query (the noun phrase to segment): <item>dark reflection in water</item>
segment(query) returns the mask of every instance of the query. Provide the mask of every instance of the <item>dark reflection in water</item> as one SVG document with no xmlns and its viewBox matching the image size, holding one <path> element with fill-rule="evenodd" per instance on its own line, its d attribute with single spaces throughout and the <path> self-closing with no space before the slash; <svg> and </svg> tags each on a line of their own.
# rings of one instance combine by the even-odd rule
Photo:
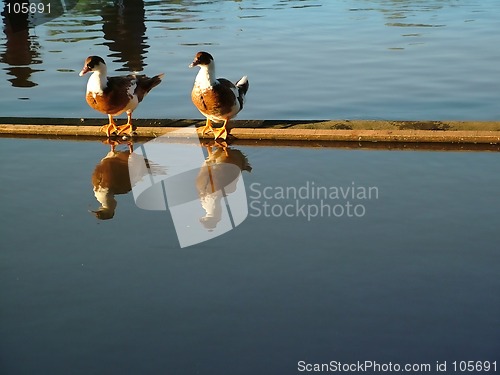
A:
<svg viewBox="0 0 500 375">
<path fill-rule="evenodd" d="M 92 175 L 92 182 L 95 197 L 101 206 L 97 210 L 92 211 L 98 219 L 105 220 L 113 218 L 117 204 L 117 202 L 114 196 L 120 194 L 126 194 L 132 190 L 128 167 L 128 161 L 130 156 L 133 151 L 133 145 L 128 142 L 128 150 L 124 151 L 116 151 L 117 142 L 110 141 L 111 149 L 108 153 L 96 166 Z"/>
<path fill-rule="evenodd" d="M 103 7 L 101 14 L 103 21 L 104 44 L 113 52 L 107 56 L 118 58 L 116 61 L 123 63 L 124 67 L 117 70 L 124 71 L 142 71 L 145 65 L 144 60 L 148 46 L 145 42 L 147 38 L 145 34 L 146 30 L 145 21 L 145 12 L 143 0 L 118 0 L 110 4 Z"/>
<path fill-rule="evenodd" d="M 104 43 L 112 52 L 108 55 L 115 58 L 124 65 L 119 71 L 142 71 L 145 65 L 144 61 L 149 45 L 145 44 L 146 39 L 145 12 L 143 0 L 118 0 L 101 8 L 102 26 Z M 28 13 L 15 13 L 7 11 L 7 4 L 30 4 L 25 0 L 5 0 L 2 15 L 4 27 L 3 31 L 6 37 L 4 44 L 4 51 L 0 56 L 0 61 L 7 65 L 7 74 L 15 78 L 9 79 L 13 87 L 27 88 L 37 86 L 37 83 L 32 80 L 32 74 L 41 70 L 33 69 L 32 65 L 42 63 L 39 52 L 40 46 L 35 35 L 30 35 L 33 25 L 39 23 L 36 18 L 30 18 Z M 71 8 L 75 5 L 75 1 L 70 1 Z M 62 14 L 64 10 L 57 8 L 58 12 Z"/>
<path fill-rule="evenodd" d="M 208 155 L 199 170 L 194 170 L 183 175 L 181 179 L 176 181 L 184 192 L 190 190 L 190 186 L 196 188 L 200 204 L 206 214 L 202 217 L 196 216 L 203 228 L 210 231 L 214 230 L 224 215 L 223 205 L 227 205 L 226 198 L 236 192 L 242 171 L 250 172 L 252 168 L 247 158 L 241 151 L 228 147 L 226 143 L 222 144 L 212 141 L 204 144 Z M 109 139 L 104 142 L 110 145 L 110 150 L 96 166 L 92 174 L 92 181 L 94 196 L 101 206 L 92 212 L 99 220 L 108 220 L 114 217 L 117 204 L 116 195 L 128 194 L 139 181 L 159 175 L 166 175 L 167 166 L 161 166 L 139 154 L 133 152 L 133 145 L 131 141 L 126 142 L 127 149 L 117 150 L 117 146 L 121 144 L 121 140 L 113 140 Z M 135 165 L 144 163 L 147 168 L 129 168 L 129 160 Z M 196 210 L 191 213 L 196 214 Z"/>
<path fill-rule="evenodd" d="M 208 153 L 206 160 L 202 166 L 196 179 L 196 187 L 198 191 L 201 205 L 207 214 L 199 220 L 206 229 L 211 230 L 215 228 L 222 218 L 223 211 L 222 206 L 222 199 L 235 192 L 237 188 L 237 183 L 242 171 L 246 171 L 250 172 L 252 169 L 246 157 L 241 151 L 213 142 L 205 146 Z M 224 168 L 228 165 L 233 165 L 239 168 Z"/>
<path fill-rule="evenodd" d="M 228 147 L 227 142 L 217 143 L 213 141 L 201 144 L 195 127 L 188 127 L 151 140 L 137 149 L 132 155 L 137 157 L 129 160 L 130 177 L 132 181 L 132 190 L 136 206 L 142 210 L 168 211 L 173 222 L 179 243 L 182 248 L 190 246 L 213 239 L 235 228 L 243 222 L 248 214 L 248 204 L 242 172 L 251 170 L 250 164 L 241 151 Z M 151 166 L 152 161 L 168 172 L 158 177 L 150 174 L 155 169 L 144 164 L 146 156 Z"/>
<path fill-rule="evenodd" d="M 19 4 L 26 3 L 26 1 L 6 0 L 4 3 L 4 8 L 1 14 L 3 19 L 4 27 L 3 31 L 6 37 L 4 45 L 6 50 L 0 56 L 0 61 L 5 63 L 9 66 L 6 70 L 8 75 L 15 77 L 8 80 L 14 87 L 27 88 L 38 85 L 31 80 L 32 73 L 42 71 L 34 69 L 29 65 L 42 63 L 39 52 L 40 47 L 35 36 L 30 36 L 28 13 L 13 13 L 7 11 L 7 4 Z"/>
<path fill-rule="evenodd" d="M 140 181 L 145 175 L 136 176 L 130 175 L 129 166 L 130 158 L 139 158 L 142 160 L 134 160 L 134 162 L 146 164 L 147 172 L 151 175 L 156 175 L 165 174 L 165 168 L 162 168 L 137 154 L 133 153 L 133 143 L 130 141 L 121 142 L 120 140 L 114 140 L 108 139 L 104 143 L 110 145 L 110 150 L 96 166 L 92 174 L 92 182 L 94 195 L 101 206 L 96 210 L 92 211 L 96 217 L 101 220 L 113 219 L 117 205 L 115 195 L 120 195 L 129 193 L 132 189 L 132 185 L 131 181 Z M 117 150 L 117 146 L 123 143 L 127 145 L 127 150 Z M 134 168 L 134 172 L 139 170 Z"/>
</svg>

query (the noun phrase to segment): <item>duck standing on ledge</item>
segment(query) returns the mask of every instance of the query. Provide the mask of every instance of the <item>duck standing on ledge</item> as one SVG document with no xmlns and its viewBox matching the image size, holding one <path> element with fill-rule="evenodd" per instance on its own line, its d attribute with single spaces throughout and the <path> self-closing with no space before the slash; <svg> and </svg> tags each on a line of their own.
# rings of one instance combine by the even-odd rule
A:
<svg viewBox="0 0 500 375">
<path fill-rule="evenodd" d="M 202 136 L 209 130 L 213 131 L 215 139 L 219 138 L 226 139 L 229 131 L 226 129 L 228 121 L 236 116 L 243 108 L 245 97 L 249 87 L 249 83 L 246 76 L 243 77 L 235 84 L 224 78 L 216 78 L 214 60 L 212 56 L 206 52 L 198 52 L 189 67 L 199 66 L 200 70 L 197 74 L 191 96 L 194 104 L 198 109 L 206 118 L 206 124 L 202 131 Z M 222 127 L 217 132 L 212 126 L 211 121 L 216 122 L 223 122 Z"/>
<path fill-rule="evenodd" d="M 82 76 L 88 72 L 92 72 L 87 85 L 86 100 L 90 107 L 100 112 L 107 114 L 110 122 L 99 129 L 105 132 L 109 138 L 114 131 L 118 135 L 123 134 L 132 135 L 133 129 L 131 121 L 132 113 L 148 92 L 158 85 L 162 80 L 165 74 L 160 74 L 150 78 L 143 75 L 132 75 L 111 77 L 107 77 L 107 68 L 103 59 L 98 56 L 89 56 L 85 61 L 84 67 L 78 75 Z M 124 112 L 127 112 L 127 124 L 118 127 L 112 118 Z"/>
</svg>

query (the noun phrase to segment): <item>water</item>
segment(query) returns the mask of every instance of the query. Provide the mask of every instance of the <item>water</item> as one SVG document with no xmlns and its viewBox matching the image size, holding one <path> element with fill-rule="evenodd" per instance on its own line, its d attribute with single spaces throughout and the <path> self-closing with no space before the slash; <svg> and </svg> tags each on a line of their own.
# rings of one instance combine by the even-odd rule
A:
<svg viewBox="0 0 500 375">
<path fill-rule="evenodd" d="M 312 363 L 366 361 L 433 364 L 463 360 L 500 361 L 499 239 L 500 173 L 497 152 L 431 152 L 282 147 L 255 147 L 236 143 L 231 147 L 245 154 L 253 169 L 242 173 L 249 197 L 249 217 L 233 231 L 207 242 L 180 250 L 170 212 L 144 211 L 135 206 L 131 193 L 119 195 L 113 219 L 97 220 L 91 212 L 100 206 L 93 193 L 92 174 L 110 147 L 99 142 L 0 139 L 0 214 L 0 374 L 298 374 L 298 361 Z M 197 50 L 209 50 L 216 58 L 219 75 L 235 80 L 247 73 L 251 87 L 241 119 L 313 119 L 346 118 L 499 120 L 500 28 L 498 1 L 417 1 L 352 0 L 256 1 L 127 1 L 125 9 L 116 4 L 82 0 L 66 15 L 14 34 L 6 27 L 0 43 L 0 116 L 99 117 L 83 101 L 86 79 L 78 76 L 86 55 L 101 54 L 115 74 L 138 71 L 150 74 L 166 72 L 166 82 L 156 88 L 134 114 L 139 118 L 201 118 L 188 97 L 196 71 L 186 68 Z M 295 199 L 265 198 L 272 208 L 266 215 L 259 193 L 290 187 L 298 189 L 309 185 L 333 187 L 377 187 L 378 195 L 355 202 L 365 209 L 360 217 L 344 215 L 307 218 L 300 211 L 278 214 Z"/>
<path fill-rule="evenodd" d="M 283 147 L 259 147 L 235 144 L 231 147 L 245 154 L 253 169 L 242 173 L 250 202 L 249 216 L 241 225 L 219 238 L 180 250 L 169 212 L 143 211 L 135 205 L 131 193 L 116 196 L 118 203 L 113 220 L 99 221 L 89 211 L 100 206 L 93 195 L 92 174 L 110 147 L 99 142 L 0 139 L 2 153 L 0 194 L 2 250 L 0 254 L 0 369 L 2 374 L 262 374 L 298 374 L 298 362 L 317 363 L 366 361 L 430 364 L 447 362 L 468 360 L 500 360 L 499 243 L 500 172 L 497 152 L 432 152 Z M 378 192 L 366 200 L 352 200 L 366 209 L 362 217 L 314 217 L 257 214 L 264 201 L 275 207 L 295 202 L 272 194 L 268 200 L 258 196 L 283 187 L 299 188 L 308 184 L 331 187 L 376 187 Z M 318 204 L 316 199 L 302 199 L 301 203 Z"/>
<path fill-rule="evenodd" d="M 17 33 L 5 28 L 0 45 L 0 116 L 97 117 L 102 116 L 89 108 L 83 98 L 87 78 L 77 76 L 86 56 L 96 54 L 106 58 L 111 73 L 118 74 L 135 71 L 151 74 L 166 72 L 166 81 L 156 88 L 134 114 L 140 118 L 200 118 L 189 97 L 196 71 L 187 68 L 197 50 L 209 50 L 216 59 L 219 75 L 236 81 L 245 73 L 250 79 L 249 103 L 239 117 L 243 119 L 319 119 L 344 118 L 421 120 L 425 119 L 498 120 L 500 115 L 498 83 L 500 79 L 500 19 L 500 3 L 495 0 L 476 1 L 436 0 L 404 1 L 377 0 L 301 1 L 151 1 L 133 0 L 116 3 L 92 0 L 77 3 L 76 7 L 58 18 Z"/>
</svg>

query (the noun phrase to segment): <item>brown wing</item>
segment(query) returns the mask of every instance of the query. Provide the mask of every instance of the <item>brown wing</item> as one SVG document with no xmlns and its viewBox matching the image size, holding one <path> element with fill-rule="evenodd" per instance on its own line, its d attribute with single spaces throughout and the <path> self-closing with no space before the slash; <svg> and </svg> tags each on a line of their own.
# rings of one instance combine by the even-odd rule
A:
<svg viewBox="0 0 500 375">
<path fill-rule="evenodd" d="M 89 105 L 93 108 L 103 113 L 112 114 L 120 112 L 128 103 L 132 97 L 130 94 L 130 87 L 136 85 L 137 81 L 134 76 L 130 75 L 131 76 L 112 77 L 108 78 L 107 84 L 102 95 L 94 95 L 88 92 L 86 98 Z"/>
<path fill-rule="evenodd" d="M 128 164 L 128 160 L 130 153 L 121 151 L 117 153 L 116 157 L 103 159 L 99 164 L 97 164 L 92 176 L 92 182 L 94 187 L 109 188 L 112 193 L 119 194 L 126 194 L 132 189 L 129 175 Z"/>
<path fill-rule="evenodd" d="M 225 79 L 218 79 L 219 83 L 206 90 L 200 90 L 198 86 L 195 85 L 192 91 L 192 100 L 196 107 L 203 113 L 214 116 L 223 116 L 231 112 L 235 104 L 236 97 L 231 89 L 232 88 L 236 89 L 234 85 L 229 81 Z"/>
</svg>

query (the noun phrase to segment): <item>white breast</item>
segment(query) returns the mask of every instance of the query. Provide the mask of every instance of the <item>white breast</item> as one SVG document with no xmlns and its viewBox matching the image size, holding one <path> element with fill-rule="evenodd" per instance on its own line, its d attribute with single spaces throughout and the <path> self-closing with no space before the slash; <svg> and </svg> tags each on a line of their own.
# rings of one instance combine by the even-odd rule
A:
<svg viewBox="0 0 500 375">
<path fill-rule="evenodd" d="M 106 85 L 106 77 L 103 78 L 98 72 L 94 72 L 90 77 L 87 84 L 87 92 L 95 95 L 102 94 L 104 89 Z"/>
<path fill-rule="evenodd" d="M 217 80 L 212 78 L 213 75 L 211 73 L 208 69 L 203 67 L 204 68 L 201 68 L 197 75 L 195 80 L 195 84 L 199 89 L 203 91 L 206 90 L 219 83 Z"/>
</svg>

